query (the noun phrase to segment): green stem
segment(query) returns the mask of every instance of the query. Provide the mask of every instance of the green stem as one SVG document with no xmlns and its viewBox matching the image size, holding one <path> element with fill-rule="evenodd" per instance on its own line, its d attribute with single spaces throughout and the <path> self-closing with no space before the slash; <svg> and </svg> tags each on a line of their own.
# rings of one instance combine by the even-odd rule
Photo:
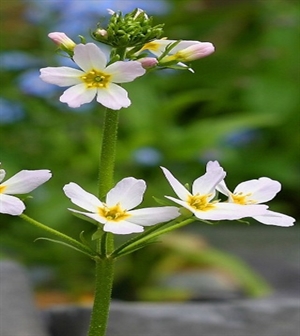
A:
<svg viewBox="0 0 300 336">
<path fill-rule="evenodd" d="M 99 170 L 99 197 L 100 199 L 104 198 L 107 193 L 113 186 L 114 182 L 113 178 L 114 174 L 115 161 L 117 140 L 118 122 L 119 116 L 119 111 L 111 110 L 107 109 L 105 113 L 104 122 L 102 142 L 102 146 L 100 159 Z"/>
<path fill-rule="evenodd" d="M 114 259 L 109 256 L 112 252 L 114 248 L 114 236 L 110 233 L 104 233 L 102 239 L 100 238 L 97 243 L 97 251 L 101 258 L 96 259 L 96 273 L 95 294 L 89 329 L 88 336 L 105 336 L 109 313 L 114 271 Z M 107 109 L 105 113 L 103 131 L 102 143 L 99 168 L 99 198 L 103 199 L 107 193 L 114 185 L 114 173 L 116 150 L 119 113 L 118 111 Z"/>
<path fill-rule="evenodd" d="M 78 249 L 85 254 L 92 256 L 93 253 L 92 250 L 85 245 L 74 239 L 62 233 L 43 224 L 39 222 L 24 214 L 21 214 L 20 217 L 29 223 L 51 234 L 52 235 L 59 237 L 60 239 Z"/>
<path fill-rule="evenodd" d="M 114 259 L 110 258 L 99 259 L 100 258 L 96 260 L 96 288 L 95 292 L 94 303 L 92 312 L 90 326 L 88 336 L 105 336 L 108 318 L 109 314 L 109 310 L 111 298 L 111 294 L 113 282 L 114 264 Z"/>
<path fill-rule="evenodd" d="M 195 219 L 194 218 L 190 218 L 185 220 L 178 222 L 175 221 L 170 223 L 165 223 L 156 225 L 139 235 L 126 242 L 122 245 L 115 249 L 113 253 L 112 252 L 112 257 L 116 258 L 122 255 L 126 254 L 140 245 L 144 244 L 148 241 L 153 239 L 161 235 L 187 225 L 195 221 Z M 166 226 L 165 228 L 163 227 Z"/>
</svg>

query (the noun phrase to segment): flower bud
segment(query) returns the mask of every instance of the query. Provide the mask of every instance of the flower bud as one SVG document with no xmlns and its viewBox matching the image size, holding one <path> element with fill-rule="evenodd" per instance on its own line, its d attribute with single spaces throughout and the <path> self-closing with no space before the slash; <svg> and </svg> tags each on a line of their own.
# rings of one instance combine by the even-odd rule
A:
<svg viewBox="0 0 300 336">
<path fill-rule="evenodd" d="M 53 32 L 48 34 L 48 37 L 63 50 L 68 51 L 73 51 L 76 45 L 74 41 L 69 38 L 65 33 L 59 32 Z"/>
<path fill-rule="evenodd" d="M 154 67 L 158 64 L 158 60 L 156 58 L 152 57 L 146 57 L 136 60 L 139 61 L 144 69 L 149 69 Z"/>
<path fill-rule="evenodd" d="M 197 42 L 192 45 L 191 45 L 186 48 L 176 51 L 176 53 L 167 56 L 163 58 L 160 62 L 161 64 L 168 63 L 176 61 L 177 62 L 188 62 L 193 61 L 197 59 L 205 57 L 209 55 L 214 52 L 215 49 L 212 43 L 206 42 Z"/>
<path fill-rule="evenodd" d="M 134 48 L 138 46 L 142 46 L 147 43 L 153 40 L 158 39 L 162 36 L 163 32 L 162 28 L 163 24 L 153 26 L 153 18 L 148 16 L 142 9 L 137 8 L 131 12 L 124 15 L 120 12 L 116 12 L 109 10 L 111 17 L 107 27 L 103 28 L 99 23 L 97 29 L 92 33 L 92 37 L 97 41 L 107 44 L 113 47 L 122 49 L 127 48 Z M 101 32 L 105 32 L 106 30 L 106 34 L 102 35 Z"/>
</svg>

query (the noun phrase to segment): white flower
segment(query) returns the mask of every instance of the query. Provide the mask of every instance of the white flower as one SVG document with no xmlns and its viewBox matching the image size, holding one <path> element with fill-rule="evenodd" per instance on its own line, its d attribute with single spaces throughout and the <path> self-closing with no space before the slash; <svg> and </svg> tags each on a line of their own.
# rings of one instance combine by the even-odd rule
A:
<svg viewBox="0 0 300 336">
<path fill-rule="evenodd" d="M 14 215 L 18 215 L 22 214 L 25 209 L 25 205 L 20 199 L 16 197 L 10 195 L 19 194 L 23 194 L 31 192 L 33 190 L 50 179 L 52 175 L 49 170 L 22 170 L 4 182 L 0 184 L 0 213 Z M 0 181 L 1 183 L 5 176 L 5 170 L 0 169 Z"/>
<path fill-rule="evenodd" d="M 72 209 L 68 210 L 87 216 L 104 225 L 103 230 L 109 232 L 116 234 L 128 234 L 144 231 L 143 226 L 150 226 L 159 223 L 166 222 L 179 216 L 180 214 L 177 208 L 171 206 L 147 208 L 142 209 L 132 210 L 135 207 L 139 205 L 142 201 L 146 186 L 144 180 L 138 180 L 132 177 L 128 177 L 123 179 L 113 188 L 107 194 L 105 202 L 101 202 L 98 198 L 82 189 L 80 186 L 72 182 L 64 186 L 63 190 L 73 203 L 89 212 L 84 212 Z"/>
<path fill-rule="evenodd" d="M 111 109 L 117 110 L 124 107 L 128 107 L 131 103 L 128 97 L 127 91 L 115 83 L 124 83 L 133 81 L 137 77 L 142 76 L 145 72 L 140 62 L 134 61 L 118 61 L 107 66 L 107 59 L 105 54 L 93 43 L 81 44 L 75 46 L 73 60 L 82 70 L 75 69 L 68 67 L 52 67 L 42 68 L 40 77 L 43 81 L 63 87 L 70 86 L 60 98 L 61 102 L 67 103 L 70 107 L 75 108 L 92 101 L 97 95 L 97 101 L 101 104 Z"/>
<path fill-rule="evenodd" d="M 215 49 L 212 43 L 208 42 L 192 41 L 180 41 L 175 47 L 171 49 L 167 56 L 162 59 L 161 62 L 168 62 L 172 61 L 185 62 L 190 61 L 207 56 L 214 52 Z M 159 57 L 165 52 L 166 47 L 170 46 L 171 44 L 176 42 L 176 40 L 160 39 L 159 40 L 155 40 L 145 44 L 141 50 L 148 50 L 156 56 Z"/>
<path fill-rule="evenodd" d="M 191 211 L 197 218 L 205 220 L 233 220 L 238 219 L 252 215 L 252 214 L 259 215 L 263 213 L 267 207 L 260 205 L 250 206 L 253 208 L 246 207 L 239 204 L 220 202 L 218 200 L 214 200 L 216 193 L 216 187 L 224 178 L 226 174 L 222 168 L 215 162 L 209 162 L 207 165 L 207 172 L 202 176 L 195 180 L 192 185 L 192 192 L 188 191 L 166 168 L 162 167 L 164 173 L 172 188 L 179 198 L 178 199 L 168 196 L 164 196 Z"/>
<path fill-rule="evenodd" d="M 241 183 L 234 189 L 233 193 L 229 191 L 224 181 L 217 185 L 217 190 L 228 197 L 228 201 L 232 204 L 238 204 L 249 207 L 254 206 L 258 204 L 266 202 L 274 198 L 281 189 L 281 185 L 279 182 L 266 177 L 260 177 L 262 178 L 246 181 Z M 258 215 L 254 214 L 250 216 L 256 220 L 264 224 L 271 225 L 284 226 L 286 227 L 294 225 L 295 219 L 290 216 L 269 210 L 265 210 L 264 214 Z"/>
</svg>

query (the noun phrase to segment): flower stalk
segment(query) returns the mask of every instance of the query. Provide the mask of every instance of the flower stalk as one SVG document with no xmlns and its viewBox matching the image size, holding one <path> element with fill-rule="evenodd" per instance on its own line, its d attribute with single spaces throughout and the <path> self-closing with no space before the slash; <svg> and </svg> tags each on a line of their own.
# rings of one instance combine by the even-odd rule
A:
<svg viewBox="0 0 300 336">
<path fill-rule="evenodd" d="M 116 152 L 118 127 L 119 111 L 115 110 L 106 109 L 104 119 L 103 131 L 101 152 L 100 154 L 99 173 L 98 177 L 99 185 L 99 189 L 98 191 L 100 200 L 104 197 L 114 184 L 114 172 Z"/>
</svg>

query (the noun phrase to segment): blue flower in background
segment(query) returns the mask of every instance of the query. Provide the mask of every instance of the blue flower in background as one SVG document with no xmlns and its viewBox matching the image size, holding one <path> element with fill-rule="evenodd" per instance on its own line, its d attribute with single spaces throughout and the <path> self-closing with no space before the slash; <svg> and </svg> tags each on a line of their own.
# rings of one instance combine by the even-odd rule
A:
<svg viewBox="0 0 300 336">
<path fill-rule="evenodd" d="M 259 130 L 250 128 L 243 128 L 234 131 L 228 134 L 223 138 L 222 142 L 226 145 L 230 147 L 235 147 L 235 148 L 239 147 L 243 147 L 248 145 L 252 143 L 260 138 L 260 134 Z"/>
<path fill-rule="evenodd" d="M 31 67 L 37 67 L 42 64 L 41 63 L 38 58 L 35 57 L 25 52 L 16 50 L 17 51 L 9 51 L 0 53 L 0 63 L 1 69 L 9 71 L 14 70 L 19 71 L 17 70 L 22 70 L 27 69 Z"/>
<path fill-rule="evenodd" d="M 0 97 L 0 120 L 1 124 L 9 124 L 21 120 L 25 117 L 25 114 L 22 105 L 19 103 L 6 99 Z"/>
<path fill-rule="evenodd" d="M 34 70 L 29 70 L 21 74 L 17 79 L 17 83 L 22 92 L 26 94 L 45 98 L 50 97 L 59 92 L 59 87 L 54 86 L 46 83 L 42 81 L 39 77 L 40 73 L 38 69 L 32 69 Z"/>
<path fill-rule="evenodd" d="M 145 166 L 157 166 L 162 160 L 162 153 L 155 148 L 151 147 L 143 147 L 134 151 L 133 156 L 135 161 L 139 164 Z"/>
</svg>

